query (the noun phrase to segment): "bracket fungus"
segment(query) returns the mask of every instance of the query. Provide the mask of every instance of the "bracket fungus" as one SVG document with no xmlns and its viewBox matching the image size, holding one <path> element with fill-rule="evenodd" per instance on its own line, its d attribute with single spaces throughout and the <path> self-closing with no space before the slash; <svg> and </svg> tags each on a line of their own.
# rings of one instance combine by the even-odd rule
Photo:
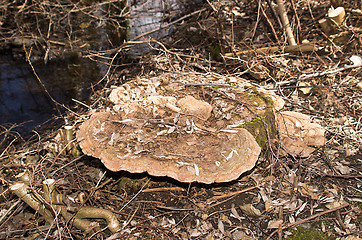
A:
<svg viewBox="0 0 362 240">
<path fill-rule="evenodd" d="M 250 170 L 254 167 L 264 144 L 258 141 L 261 132 L 270 131 L 275 139 L 276 123 L 274 111 L 283 108 L 284 101 L 273 93 L 259 89 L 247 83 L 235 78 L 220 78 L 191 75 L 179 77 L 164 75 L 147 79 L 140 79 L 126 83 L 112 90 L 109 100 L 114 104 L 112 110 L 105 110 L 93 113 L 91 118 L 82 123 L 77 132 L 77 139 L 84 153 L 100 159 L 109 170 L 116 171 L 124 170 L 134 173 L 146 172 L 154 176 L 167 176 L 182 182 L 199 182 L 203 183 L 226 182 L 237 179 L 241 174 Z M 264 123 L 254 127 L 251 123 L 259 117 Z"/>
<path fill-rule="evenodd" d="M 253 168 L 261 150 L 254 138 L 248 131 L 242 128 L 223 132 L 190 133 L 198 129 L 194 121 L 181 127 L 170 122 L 151 120 L 144 118 L 123 119 L 121 114 L 113 114 L 109 112 L 100 112 L 95 114 L 87 121 L 83 123 L 78 132 L 78 139 L 84 152 L 100 159 L 109 170 L 116 171 L 124 170 L 134 173 L 138 173 L 147 171 L 150 175 L 171 177 L 182 182 L 200 182 L 204 183 L 225 182 L 238 178 L 240 174 Z"/>
<path fill-rule="evenodd" d="M 301 157 L 307 157 L 316 149 L 312 146 L 318 147 L 323 146 L 326 142 L 324 135 L 324 129 L 319 124 L 315 123 L 311 123 L 311 120 L 309 116 L 301 113 L 289 111 L 284 111 L 277 114 L 277 120 L 280 130 L 281 140 L 285 148 L 285 153 L 287 152 L 290 154 L 297 155 Z"/>
</svg>

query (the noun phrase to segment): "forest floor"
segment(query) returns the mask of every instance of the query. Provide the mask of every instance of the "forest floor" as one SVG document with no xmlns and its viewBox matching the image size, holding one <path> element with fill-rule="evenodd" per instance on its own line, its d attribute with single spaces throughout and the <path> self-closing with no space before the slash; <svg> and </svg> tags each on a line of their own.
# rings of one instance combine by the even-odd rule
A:
<svg viewBox="0 0 362 240">
<path fill-rule="evenodd" d="M 330 1 L 286 1 L 286 8 L 297 43 L 312 46 L 312 50 L 290 51 L 284 32 L 266 1 L 215 1 L 197 4 L 185 12 L 191 16 L 174 23 L 172 33 L 163 39 L 148 41 L 153 51 L 131 60 L 123 52 L 144 42 L 135 41 L 112 50 L 107 67 L 108 77 L 93 86 L 94 91 L 89 104 L 79 104 L 78 108 L 68 112 L 63 125 L 46 129 L 25 140 L 9 126 L 1 126 L 0 178 L 2 183 L 0 189 L 0 239 L 216 239 L 362 239 L 362 62 L 362 18 L 360 1 L 342 1 L 346 14 L 343 23 L 328 33 L 324 32 L 317 21 L 326 16 L 331 6 Z M 165 73 L 177 76 L 188 74 L 218 77 L 227 76 L 249 82 L 256 87 L 272 91 L 285 101 L 284 109 L 309 115 L 325 129 L 326 144 L 304 158 L 294 155 L 276 156 L 271 153 L 279 146 L 265 149 L 254 168 L 232 182 L 215 184 L 183 183 L 167 177 L 155 177 L 144 173 L 114 172 L 107 170 L 100 160 L 74 151 L 73 141 L 64 145 L 64 125 L 78 126 L 92 113 L 100 109 L 113 108 L 108 98 L 112 89 L 130 81 L 160 76 Z M 98 225 L 92 229 L 80 230 L 72 220 L 80 206 L 111 210 L 120 224 L 117 232 L 110 232 L 104 219 L 90 219 Z M 29 185 L 28 191 L 38 204 L 35 211 L 10 190 L 18 180 Z M 47 198 L 43 184 L 44 179 L 54 179 L 56 189 L 64 199 L 59 203 L 45 203 Z M 65 209 L 73 214 L 67 221 L 59 213 Z M 25 52 L 29 53 L 30 43 L 24 45 Z M 84 57 L 92 58 L 93 53 L 89 52 Z M 28 179 L 18 178 L 23 172 Z"/>
</svg>

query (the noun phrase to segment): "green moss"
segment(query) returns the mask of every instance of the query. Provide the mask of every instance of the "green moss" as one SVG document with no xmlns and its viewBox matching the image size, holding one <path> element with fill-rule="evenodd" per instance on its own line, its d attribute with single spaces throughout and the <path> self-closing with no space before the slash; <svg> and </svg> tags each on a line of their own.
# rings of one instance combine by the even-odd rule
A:
<svg viewBox="0 0 362 240">
<path fill-rule="evenodd" d="M 242 127 L 248 130 L 255 138 L 260 147 L 264 150 L 268 149 L 269 143 L 268 145 L 268 140 L 276 139 L 277 134 L 273 104 L 273 100 L 269 97 L 267 97 L 262 93 L 258 92 L 255 88 L 252 88 L 253 92 L 246 95 L 247 98 L 253 101 L 256 101 L 259 106 L 264 103 L 266 107 L 265 108 L 264 113 L 259 114 L 255 119 L 250 122 L 245 123 Z M 270 139 L 268 139 L 268 134 L 269 136 Z"/>
<path fill-rule="evenodd" d="M 306 229 L 302 227 L 298 226 L 300 227 L 297 227 L 297 230 L 293 230 L 291 231 L 293 235 L 287 237 L 286 239 L 289 240 L 332 240 L 336 238 L 334 236 L 330 236 L 325 233 L 318 231 L 314 229 Z"/>
<path fill-rule="evenodd" d="M 267 108 L 262 118 L 261 116 L 256 118 L 252 121 L 244 124 L 242 127 L 248 130 L 255 138 L 260 147 L 264 150 L 268 148 L 268 134 L 270 138 L 275 138 L 276 134 L 275 119 L 272 109 Z M 264 124 L 265 122 L 266 126 Z"/>
<path fill-rule="evenodd" d="M 247 129 L 256 139 L 256 140 L 260 147 L 264 147 L 262 146 L 266 144 L 267 138 L 266 134 L 260 134 L 260 130 L 264 128 L 263 122 L 262 121 L 260 117 L 257 117 L 257 118 L 250 122 L 244 124 L 242 127 Z"/>
<path fill-rule="evenodd" d="M 251 90 L 251 92 L 245 92 L 243 95 L 244 98 L 248 100 L 250 100 L 250 102 L 255 102 L 259 104 L 265 103 L 263 104 L 268 103 L 268 99 L 267 101 L 266 98 L 263 93 L 259 93 L 254 86 L 250 88 L 249 91 Z"/>
</svg>

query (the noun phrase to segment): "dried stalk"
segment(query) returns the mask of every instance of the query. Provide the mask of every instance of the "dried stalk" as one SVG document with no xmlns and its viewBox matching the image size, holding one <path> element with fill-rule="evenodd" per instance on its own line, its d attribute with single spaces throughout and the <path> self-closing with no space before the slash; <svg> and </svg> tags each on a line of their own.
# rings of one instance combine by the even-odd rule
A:
<svg viewBox="0 0 362 240">
<path fill-rule="evenodd" d="M 281 19 L 287 36 L 288 43 L 293 46 L 296 45 L 296 42 L 288 19 L 283 0 L 277 0 L 278 8 Z"/>
<path fill-rule="evenodd" d="M 35 198 L 32 194 L 28 192 L 29 186 L 24 183 L 17 183 L 10 186 L 10 190 L 14 193 L 22 200 L 26 203 L 32 208 L 40 213 L 45 219 L 48 223 L 52 223 L 54 219 L 53 216 L 49 210 L 45 208 L 45 207 L 40 201 L 35 199 Z"/>
<path fill-rule="evenodd" d="M 65 126 L 63 130 L 62 128 L 60 132 L 62 138 L 63 144 L 65 147 L 67 153 L 71 154 L 75 157 L 79 157 L 81 154 L 78 147 L 75 143 L 74 128 L 74 126 Z"/>
<path fill-rule="evenodd" d="M 108 229 L 112 232 L 116 232 L 121 229 L 118 221 L 114 213 L 109 210 L 91 207 L 83 207 L 78 210 L 78 211 L 75 216 L 75 219 L 78 219 L 84 221 L 85 218 L 106 219 Z"/>
<path fill-rule="evenodd" d="M 226 52 L 225 57 L 232 57 L 236 54 L 238 56 L 256 54 L 272 54 L 278 51 L 288 52 L 291 53 L 295 53 L 314 52 L 318 50 L 318 45 L 313 43 L 304 43 L 306 44 L 289 45 L 284 47 L 278 46 L 265 47 L 261 48 L 254 49 L 242 51 L 234 53 L 227 53 Z"/>
<path fill-rule="evenodd" d="M 93 222 L 87 220 L 85 219 L 91 218 L 95 218 L 104 219 L 107 221 L 107 225 L 108 229 L 112 232 L 117 232 L 120 228 L 119 222 L 114 214 L 109 210 L 91 207 L 83 207 L 78 210 L 76 214 L 71 214 L 73 213 L 68 212 L 67 207 L 62 203 L 62 199 L 61 194 L 57 193 L 55 187 L 55 179 L 48 179 L 43 181 L 43 186 L 44 196 L 45 200 L 49 202 L 52 208 L 56 209 L 56 210 L 61 212 L 62 215 L 66 221 L 71 221 L 73 225 L 77 228 L 82 230 L 88 232 L 96 226 Z"/>
<path fill-rule="evenodd" d="M 357 64 L 353 65 L 347 65 L 343 67 L 338 68 L 330 70 L 322 71 L 324 72 L 319 72 L 308 74 L 302 74 L 298 79 L 302 81 L 308 79 L 322 76 L 330 74 L 333 74 L 339 72 L 344 71 L 349 69 L 358 68 L 362 67 L 362 64 Z"/>
<path fill-rule="evenodd" d="M 16 177 L 18 180 L 26 184 L 29 184 L 30 181 L 30 177 L 28 171 L 24 171 L 24 172 L 18 174 Z"/>
</svg>

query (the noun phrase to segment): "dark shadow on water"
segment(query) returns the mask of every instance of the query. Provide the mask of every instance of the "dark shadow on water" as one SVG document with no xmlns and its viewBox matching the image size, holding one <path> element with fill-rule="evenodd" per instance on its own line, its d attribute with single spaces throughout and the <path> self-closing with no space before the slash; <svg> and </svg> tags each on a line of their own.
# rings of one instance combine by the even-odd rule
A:
<svg viewBox="0 0 362 240">
<path fill-rule="evenodd" d="M 10 54 L 2 53 L 0 56 L 0 125 L 7 124 L 22 124 L 16 129 L 22 133 L 26 133 L 30 131 L 38 125 L 52 118 L 61 116 L 65 109 L 53 102 L 40 83 L 35 76 L 28 63 L 19 61 L 14 61 Z M 33 63 L 34 68 L 41 81 L 53 99 L 59 103 L 71 108 L 77 104 L 71 99 L 75 99 L 87 103 L 91 92 L 90 85 L 99 79 L 99 68 L 96 63 L 75 57 L 70 57 L 67 59 L 46 63 Z"/>
</svg>

